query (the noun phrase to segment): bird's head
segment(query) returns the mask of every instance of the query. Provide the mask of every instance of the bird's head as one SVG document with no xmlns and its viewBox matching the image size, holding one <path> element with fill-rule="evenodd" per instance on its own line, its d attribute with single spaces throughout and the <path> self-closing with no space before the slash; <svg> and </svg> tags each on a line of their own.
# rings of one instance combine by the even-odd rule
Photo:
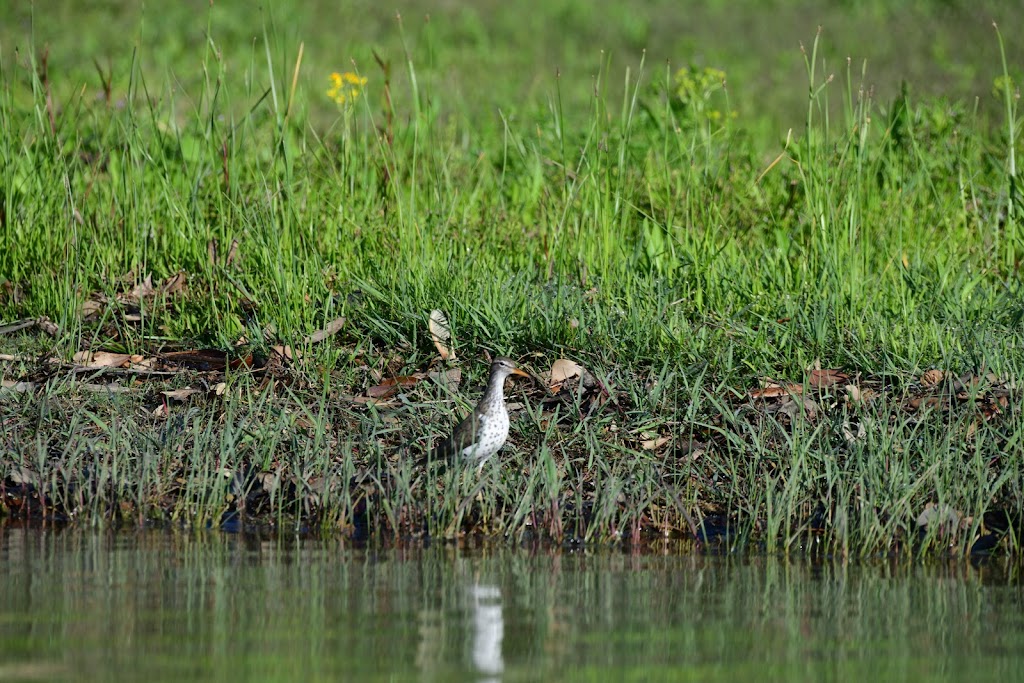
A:
<svg viewBox="0 0 1024 683">
<path fill-rule="evenodd" d="M 516 375 L 529 378 L 530 375 L 517 367 L 516 363 L 512 359 L 505 357 L 496 357 L 492 362 L 490 372 L 492 377 L 499 377 L 503 380 L 510 375 Z"/>
</svg>

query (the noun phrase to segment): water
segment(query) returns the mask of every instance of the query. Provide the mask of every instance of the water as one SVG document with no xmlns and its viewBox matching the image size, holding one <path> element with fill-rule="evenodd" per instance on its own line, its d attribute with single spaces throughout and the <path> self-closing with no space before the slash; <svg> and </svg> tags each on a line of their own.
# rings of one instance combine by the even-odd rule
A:
<svg viewBox="0 0 1024 683">
<path fill-rule="evenodd" d="M 502 547 L 366 550 L 338 541 L 252 538 L 237 535 L 155 532 L 110 534 L 0 527 L 0 680 L 461 681 L 695 680 L 710 681 L 936 680 L 947 681 L 1019 680 L 1024 670 L 1024 601 L 1019 570 L 996 560 L 917 565 L 890 561 L 845 566 L 759 557 L 745 559 L 671 553 L 558 553 Z"/>
</svg>

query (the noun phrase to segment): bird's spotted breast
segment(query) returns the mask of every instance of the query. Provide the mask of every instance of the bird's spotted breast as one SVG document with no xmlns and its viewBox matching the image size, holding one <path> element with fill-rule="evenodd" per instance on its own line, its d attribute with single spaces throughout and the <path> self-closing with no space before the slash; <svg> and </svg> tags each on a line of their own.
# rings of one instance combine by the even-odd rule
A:
<svg viewBox="0 0 1024 683">
<path fill-rule="evenodd" d="M 476 461 L 481 461 L 490 457 L 502 447 L 507 437 L 509 429 L 509 421 L 507 413 L 503 410 L 497 410 L 480 416 L 480 426 L 475 444 L 462 450 L 462 457 Z"/>
</svg>

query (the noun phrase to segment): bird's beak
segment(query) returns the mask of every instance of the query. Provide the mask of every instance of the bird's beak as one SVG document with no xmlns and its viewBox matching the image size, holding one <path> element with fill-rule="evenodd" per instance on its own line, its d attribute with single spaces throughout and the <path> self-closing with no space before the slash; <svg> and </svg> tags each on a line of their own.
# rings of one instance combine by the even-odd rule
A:
<svg viewBox="0 0 1024 683">
<path fill-rule="evenodd" d="M 520 369 L 517 368 L 512 370 L 510 374 L 521 376 L 532 379 L 531 375 Z"/>
</svg>

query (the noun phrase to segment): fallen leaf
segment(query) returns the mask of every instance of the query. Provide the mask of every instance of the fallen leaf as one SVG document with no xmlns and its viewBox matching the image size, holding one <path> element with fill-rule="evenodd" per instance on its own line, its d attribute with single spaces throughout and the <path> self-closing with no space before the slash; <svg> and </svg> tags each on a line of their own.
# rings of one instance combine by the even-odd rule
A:
<svg viewBox="0 0 1024 683">
<path fill-rule="evenodd" d="M 32 486 L 37 485 L 40 481 L 39 476 L 29 468 L 18 465 L 14 465 L 7 475 L 13 484 L 20 486 Z"/>
<path fill-rule="evenodd" d="M 941 383 L 944 377 L 943 371 L 938 369 L 931 369 L 921 374 L 920 383 L 923 387 L 933 387 Z"/>
<path fill-rule="evenodd" d="M 388 378 L 379 384 L 368 388 L 366 392 L 367 396 L 371 398 L 385 398 L 396 394 L 401 388 L 415 385 L 423 377 L 420 375 L 412 375 L 410 376 L 400 376 L 392 378 Z"/>
<path fill-rule="evenodd" d="M 90 352 L 92 351 L 84 351 L 74 354 L 72 361 L 85 367 L 96 368 L 108 367 L 115 368 L 123 367 L 129 363 L 132 357 L 128 354 L 114 353 L 102 351 Z"/>
<path fill-rule="evenodd" d="M 82 303 L 81 316 L 84 319 L 88 319 L 100 313 L 103 309 L 103 303 L 93 299 L 89 299 Z"/>
<path fill-rule="evenodd" d="M 677 457 L 688 457 L 695 461 L 700 458 L 709 450 L 709 444 L 689 437 L 683 437 L 681 441 L 677 443 L 674 453 Z"/>
<path fill-rule="evenodd" d="M 42 316 L 36 320 L 36 326 L 46 334 L 52 337 L 56 337 L 59 332 L 59 327 L 46 316 Z"/>
<path fill-rule="evenodd" d="M 161 284 L 160 289 L 163 294 L 167 296 L 183 291 L 187 282 L 188 277 L 186 271 L 181 271 L 169 277 Z"/>
<path fill-rule="evenodd" d="M 823 389 L 845 382 L 849 379 L 849 375 L 837 369 L 812 369 L 808 376 L 808 385 L 813 388 L 818 389 Z"/>
<path fill-rule="evenodd" d="M 553 392 L 557 392 L 561 387 L 561 385 L 570 379 L 583 376 L 584 371 L 583 367 L 572 361 L 565 359 L 557 359 L 553 364 L 550 371 L 548 379 L 549 388 Z"/>
<path fill-rule="evenodd" d="M 194 394 L 201 393 L 201 390 L 187 387 L 178 389 L 161 391 L 161 394 L 170 400 L 177 401 L 184 401 Z"/>
<path fill-rule="evenodd" d="M 963 525 L 965 518 L 959 511 L 949 505 L 929 502 L 917 518 L 916 522 L 919 527 L 937 529 L 942 533 L 950 533 Z"/>
<path fill-rule="evenodd" d="M 430 314 L 428 324 L 432 340 L 435 345 L 442 360 L 455 360 L 456 356 L 453 344 L 449 320 L 443 312 L 437 309 L 433 309 Z"/>
<path fill-rule="evenodd" d="M 672 437 L 666 436 L 661 436 L 656 438 L 645 440 L 641 442 L 641 448 L 644 450 L 656 450 L 670 441 Z"/>
<path fill-rule="evenodd" d="M 916 410 L 922 408 L 941 408 L 943 405 L 943 401 L 938 397 L 932 396 L 930 397 L 920 397 L 910 400 L 908 404 L 911 409 Z"/>
<path fill-rule="evenodd" d="M 808 397 L 796 397 L 787 395 L 779 401 L 765 404 L 764 410 L 767 414 L 780 413 L 788 416 L 792 419 L 796 419 L 799 415 L 805 417 L 810 421 L 814 421 L 818 411 L 817 405 L 813 400 Z"/>
<path fill-rule="evenodd" d="M 461 385 L 462 377 L 462 372 L 460 368 L 449 368 L 443 371 L 431 371 L 428 376 L 442 386 L 454 389 Z"/>
<path fill-rule="evenodd" d="M 37 387 L 37 383 L 32 382 L 5 380 L 0 381 L 0 387 L 18 393 L 25 393 L 34 391 Z"/>
<path fill-rule="evenodd" d="M 272 496 L 276 493 L 280 485 L 280 473 L 264 472 L 256 474 L 254 478 L 262 488 L 264 492 Z"/>
<path fill-rule="evenodd" d="M 792 395 L 801 395 L 803 392 L 803 385 L 792 383 L 781 385 L 770 381 L 767 385 L 759 389 L 751 390 L 747 395 L 753 399 L 771 399 L 784 397 L 788 397 Z"/>
<path fill-rule="evenodd" d="M 856 432 L 854 432 L 853 428 L 848 420 L 843 422 L 842 431 L 845 441 L 851 445 L 856 442 L 864 440 L 866 437 L 866 428 L 863 422 L 858 423 L 856 427 Z"/>
<path fill-rule="evenodd" d="M 124 394 L 133 392 L 137 389 L 127 386 L 122 386 L 112 382 L 107 384 L 93 384 L 89 383 L 75 385 L 84 391 L 103 394 Z"/>
<path fill-rule="evenodd" d="M 137 369 L 151 370 L 156 369 L 157 361 L 155 357 L 148 358 L 138 355 L 132 355 L 130 361 L 131 367 Z"/>
<path fill-rule="evenodd" d="M 297 352 L 287 345 L 275 345 L 271 347 L 273 352 L 282 359 L 289 361 L 292 361 L 301 358 L 301 353 Z"/>
<path fill-rule="evenodd" d="M 143 281 L 139 283 L 129 292 L 128 297 L 134 300 L 140 300 L 144 298 L 152 296 L 156 291 L 152 283 L 152 276 L 148 274 Z"/>
<path fill-rule="evenodd" d="M 318 343 L 336 334 L 344 325 L 345 321 L 345 317 L 338 317 L 329 323 L 325 328 L 306 337 L 305 341 L 308 345 Z"/>
<path fill-rule="evenodd" d="M 220 396 L 224 395 L 227 389 L 227 385 L 226 382 L 217 382 L 212 388 L 216 396 Z"/>
</svg>

